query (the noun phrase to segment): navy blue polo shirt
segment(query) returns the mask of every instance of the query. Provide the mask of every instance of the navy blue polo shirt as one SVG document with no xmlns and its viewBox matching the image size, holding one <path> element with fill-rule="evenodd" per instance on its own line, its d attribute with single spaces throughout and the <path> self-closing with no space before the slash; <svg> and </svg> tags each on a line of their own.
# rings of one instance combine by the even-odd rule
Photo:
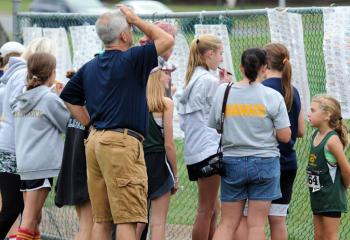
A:
<svg viewBox="0 0 350 240">
<path fill-rule="evenodd" d="M 109 50 L 97 56 L 82 67 L 67 84 L 63 90 L 60 96 L 64 101 L 74 105 L 85 105 L 95 128 L 100 129 L 127 128 L 136 131 L 145 136 L 147 132 L 148 124 L 148 110 L 146 98 L 146 87 L 150 71 L 157 66 L 157 53 L 154 43 L 143 46 L 134 47 L 124 52 L 116 50 Z"/>
<path fill-rule="evenodd" d="M 291 140 L 287 143 L 279 142 L 279 146 L 281 157 L 280 156 L 281 169 L 282 171 L 293 170 L 297 170 L 297 158 L 296 153 L 294 149 L 294 145 L 296 141 L 297 137 L 298 129 L 298 122 L 299 114 L 301 109 L 301 105 L 300 96 L 298 90 L 293 86 L 293 99 L 291 111 L 288 113 L 291 126 Z M 263 81 L 262 84 L 266 86 L 274 89 L 279 92 L 283 95 L 282 90 L 282 78 L 270 78 Z"/>
</svg>

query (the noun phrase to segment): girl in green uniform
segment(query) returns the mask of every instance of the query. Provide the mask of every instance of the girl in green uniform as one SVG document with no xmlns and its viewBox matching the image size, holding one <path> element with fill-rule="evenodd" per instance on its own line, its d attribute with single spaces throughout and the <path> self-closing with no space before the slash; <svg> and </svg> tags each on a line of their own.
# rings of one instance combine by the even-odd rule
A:
<svg viewBox="0 0 350 240">
<path fill-rule="evenodd" d="M 149 112 L 149 120 L 148 133 L 143 143 L 143 147 L 148 178 L 148 200 L 152 211 L 150 212 L 151 240 L 165 240 L 166 236 L 165 229 L 166 221 L 170 200 L 170 196 L 176 192 L 178 188 L 176 153 L 175 144 L 173 138 L 173 101 L 169 98 L 165 96 L 165 89 L 170 87 L 170 70 L 164 69 L 160 67 L 156 67 L 151 71 L 147 85 L 147 101 Z M 143 224 L 138 224 L 137 235 L 137 239 L 147 239 L 143 231 L 146 226 Z"/>
<path fill-rule="evenodd" d="M 313 135 L 307 169 L 308 184 L 310 192 L 311 207 L 314 215 L 314 240 L 320 240 L 324 239 L 331 240 L 338 239 L 338 230 L 340 222 L 341 213 L 347 211 L 346 189 L 350 186 L 350 166 L 344 152 L 348 144 L 348 130 L 342 120 L 341 113 L 341 108 L 339 102 L 330 96 L 321 95 L 313 99 L 308 116 L 311 125 L 317 129 Z"/>
</svg>

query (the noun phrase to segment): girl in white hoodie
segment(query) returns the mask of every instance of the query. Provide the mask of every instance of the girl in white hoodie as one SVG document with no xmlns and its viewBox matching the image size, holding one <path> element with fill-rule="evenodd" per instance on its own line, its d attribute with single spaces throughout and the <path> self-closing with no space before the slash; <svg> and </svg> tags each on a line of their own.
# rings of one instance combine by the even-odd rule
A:
<svg viewBox="0 0 350 240">
<path fill-rule="evenodd" d="M 179 101 L 178 108 L 178 112 L 180 116 L 180 126 L 185 135 L 184 146 L 184 159 L 187 166 L 190 181 L 197 181 L 198 191 L 198 206 L 196 220 L 193 227 L 192 236 L 192 240 L 207 240 L 212 238 L 216 227 L 219 203 L 217 199 L 220 180 L 220 175 L 215 175 L 208 177 L 200 177 L 199 169 L 196 166 L 211 156 L 217 153 L 220 136 L 215 129 L 212 129 L 207 126 L 208 117 L 215 93 L 220 83 L 230 81 L 226 72 L 220 75 L 221 79 L 217 76 L 216 71 L 218 67 L 223 61 L 223 46 L 221 40 L 212 35 L 201 35 L 193 40 L 191 44 L 190 53 L 185 82 L 184 92 Z"/>
<path fill-rule="evenodd" d="M 17 97 L 18 104 L 14 112 L 15 122 L 15 133 L 16 157 L 18 173 L 21 178 L 21 186 L 20 188 L 23 193 L 24 203 L 24 208 L 21 225 L 17 233 L 17 240 L 36 239 L 40 239 L 39 232 L 39 226 L 41 218 L 41 210 L 48 194 L 52 186 L 53 178 L 58 176 L 59 171 L 61 164 L 63 149 L 63 142 L 62 135 L 65 131 L 67 122 L 69 118 L 69 114 L 62 101 L 51 89 L 55 79 L 56 60 L 53 55 L 46 53 L 35 53 L 29 57 L 27 64 L 28 69 L 26 90 Z"/>
</svg>

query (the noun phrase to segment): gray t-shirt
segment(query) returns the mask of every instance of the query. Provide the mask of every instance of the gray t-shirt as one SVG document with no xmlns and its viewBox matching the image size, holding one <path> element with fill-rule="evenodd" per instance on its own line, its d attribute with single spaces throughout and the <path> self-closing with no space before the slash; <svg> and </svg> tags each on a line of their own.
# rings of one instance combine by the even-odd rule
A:
<svg viewBox="0 0 350 240">
<path fill-rule="evenodd" d="M 279 156 L 278 143 L 275 134 L 275 129 L 280 129 L 289 127 L 290 123 L 284 100 L 280 93 L 259 83 L 254 83 L 249 85 L 239 85 L 235 84 L 231 87 L 227 103 L 225 114 L 223 138 L 223 147 L 225 156 L 233 156 L 237 157 L 246 156 L 271 157 Z M 213 128 L 220 129 L 220 118 L 224 94 L 227 84 L 223 84 L 218 89 L 209 116 L 208 125 Z"/>
</svg>

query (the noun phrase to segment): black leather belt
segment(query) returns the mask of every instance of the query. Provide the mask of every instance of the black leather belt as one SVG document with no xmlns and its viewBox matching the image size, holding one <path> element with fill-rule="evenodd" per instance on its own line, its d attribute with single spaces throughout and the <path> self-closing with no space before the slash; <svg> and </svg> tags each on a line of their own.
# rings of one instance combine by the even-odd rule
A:
<svg viewBox="0 0 350 240">
<path fill-rule="evenodd" d="M 114 129 L 108 129 L 108 130 L 117 132 L 124 133 L 125 129 L 126 130 L 128 135 L 133 137 L 140 141 L 141 142 L 143 142 L 144 138 L 142 135 L 135 131 L 129 129 L 123 128 L 116 128 Z"/>
</svg>

